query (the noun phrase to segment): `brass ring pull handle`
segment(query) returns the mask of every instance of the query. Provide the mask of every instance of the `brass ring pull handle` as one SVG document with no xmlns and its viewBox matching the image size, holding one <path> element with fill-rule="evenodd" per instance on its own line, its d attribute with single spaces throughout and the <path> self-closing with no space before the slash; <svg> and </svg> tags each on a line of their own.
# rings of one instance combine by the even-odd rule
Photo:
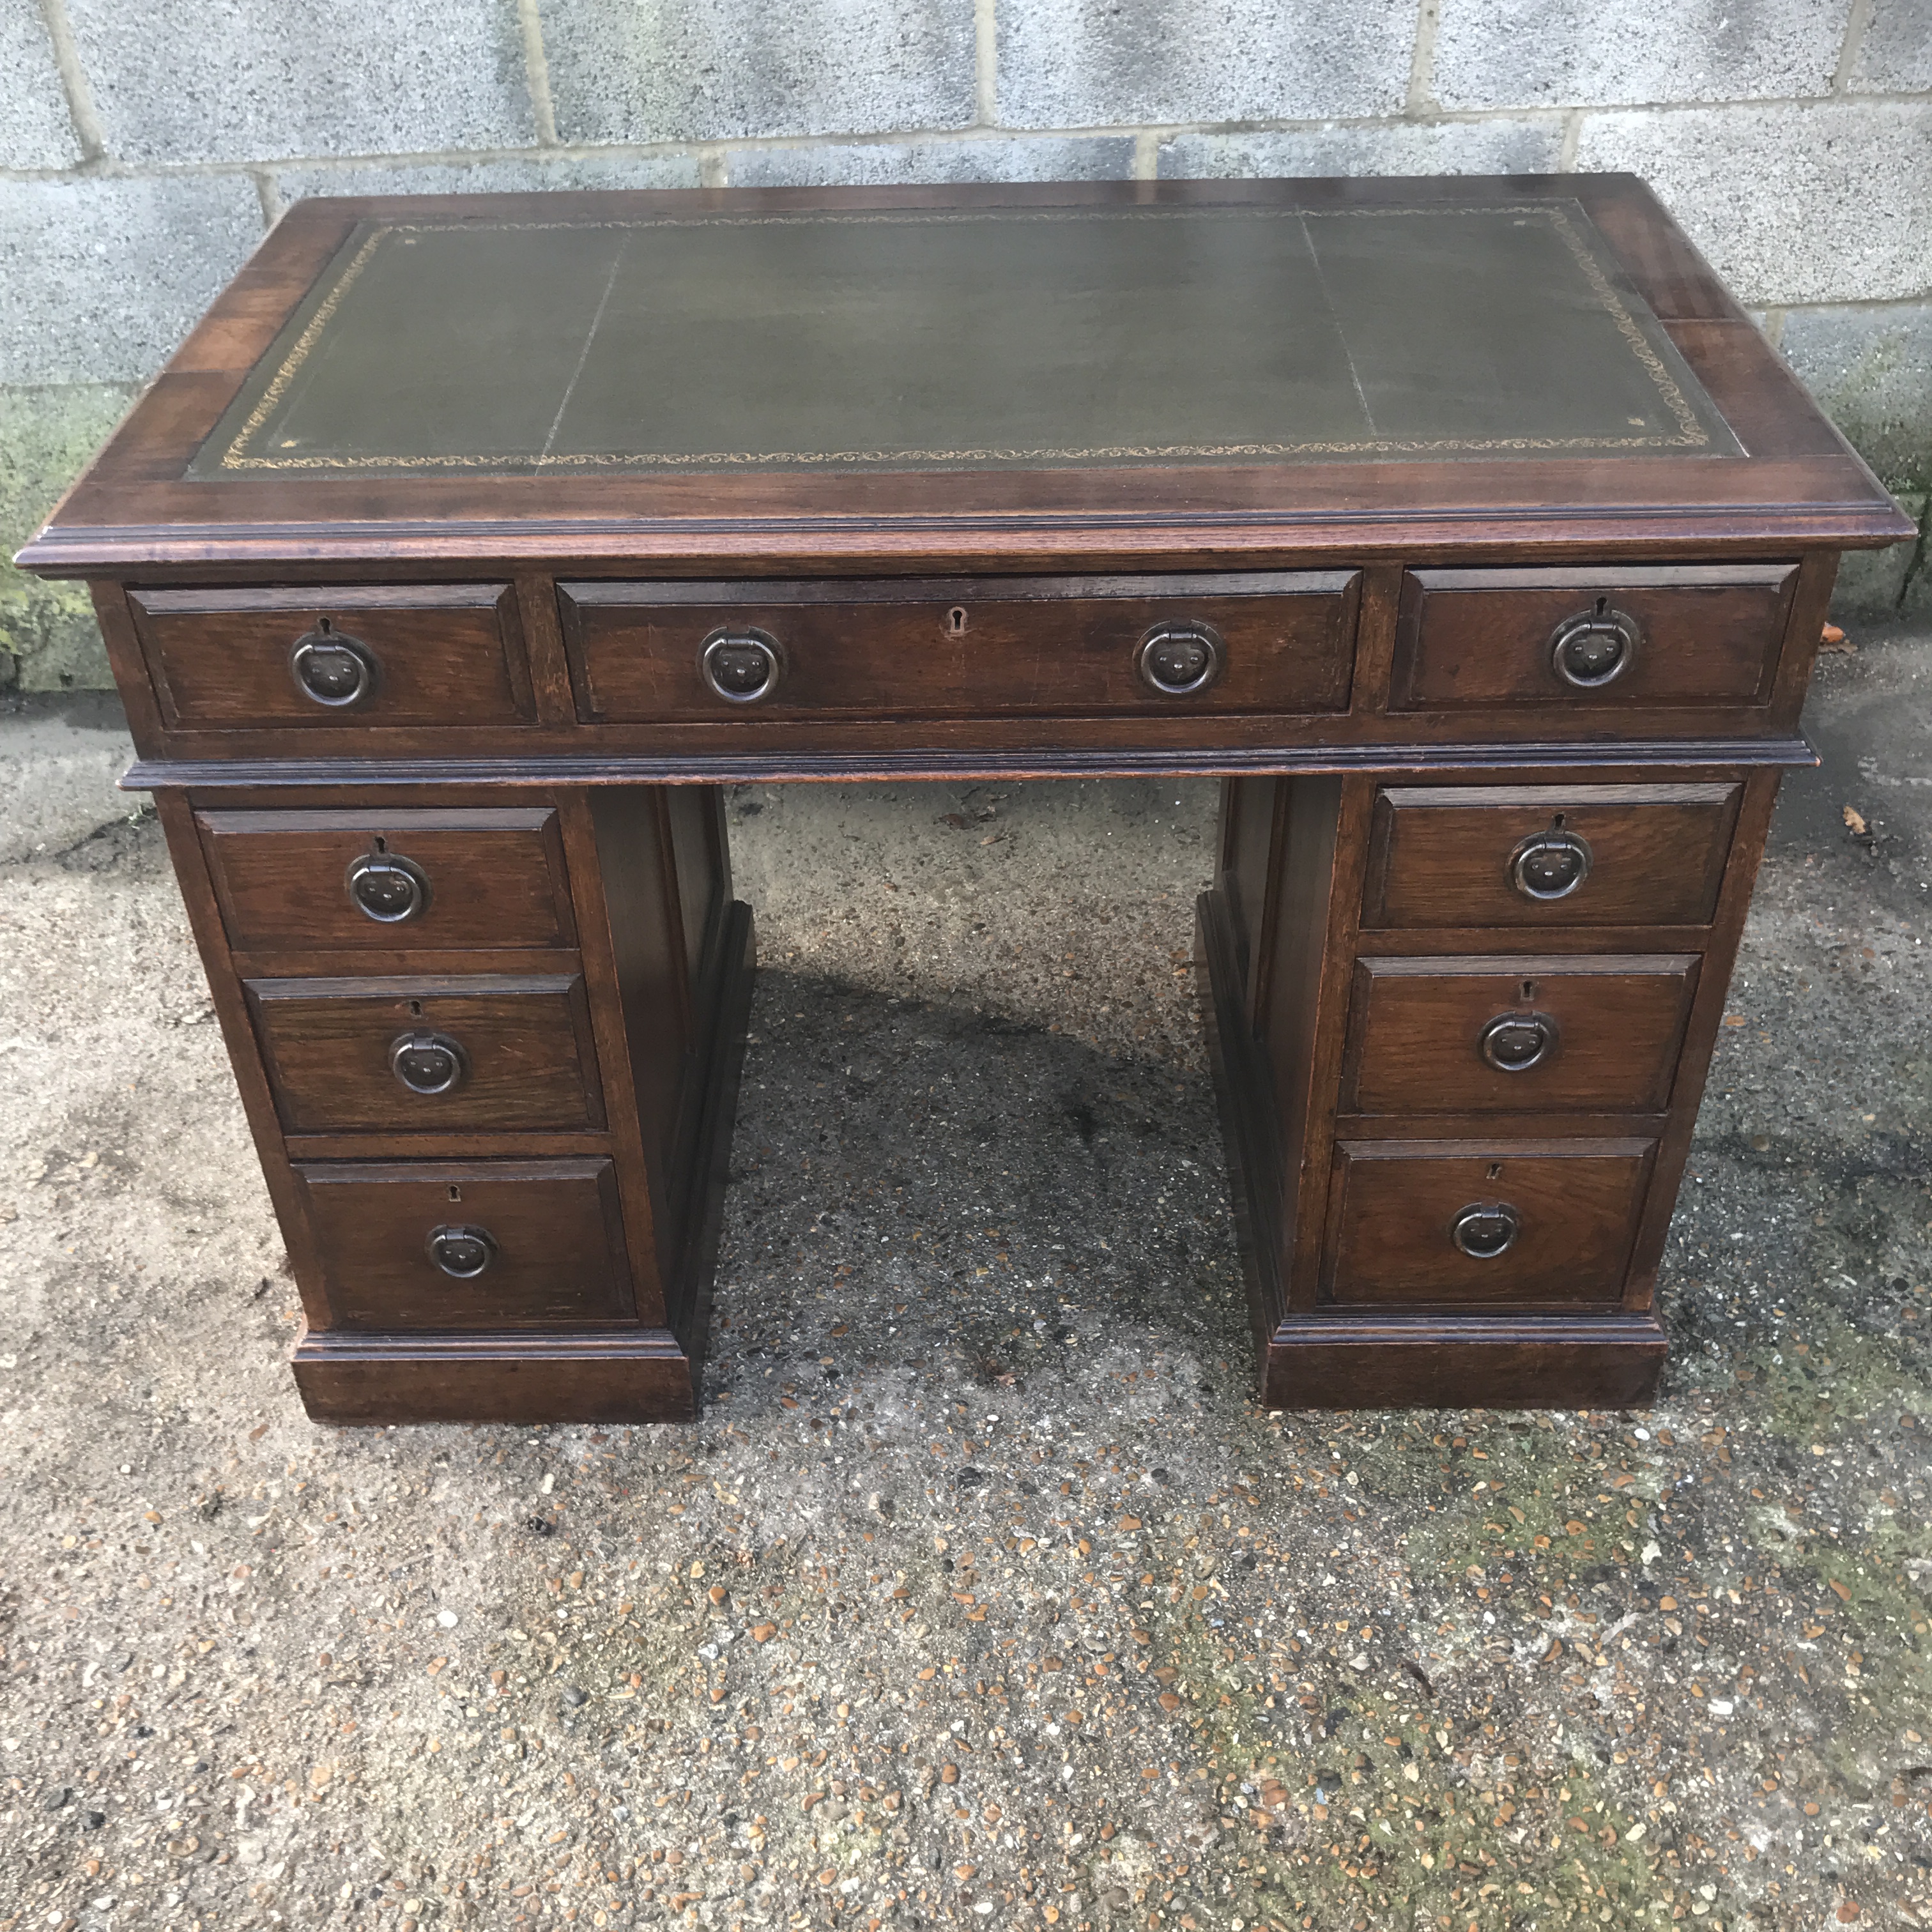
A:
<svg viewBox="0 0 1932 1932">
<path fill-rule="evenodd" d="M 1548 1015 L 1534 1013 L 1505 1013 L 1491 1020 L 1482 1029 L 1478 1040 L 1481 1059 L 1492 1069 L 1507 1073 L 1520 1073 L 1547 1062 L 1556 1052 L 1559 1035 L 1556 1021 Z"/>
<path fill-rule="evenodd" d="M 1206 624 L 1190 622 L 1157 626 L 1144 634 L 1136 650 L 1136 663 L 1138 674 L 1147 687 L 1163 697 L 1189 696 L 1204 690 L 1218 678 L 1224 663 L 1225 650 L 1218 633 Z"/>
<path fill-rule="evenodd" d="M 361 704 L 374 692 L 377 680 L 377 662 L 364 644 L 335 631 L 330 620 L 321 618 L 316 628 L 297 640 L 290 651 L 290 668 L 298 690 L 313 702 L 330 709 L 347 709 Z"/>
<path fill-rule="evenodd" d="M 1450 1230 L 1452 1243 L 1462 1253 L 1472 1258 L 1484 1260 L 1498 1258 L 1515 1244 L 1520 1231 L 1520 1217 L 1514 1207 L 1502 1203 L 1478 1203 L 1466 1207 L 1456 1216 Z"/>
<path fill-rule="evenodd" d="M 380 847 L 355 861 L 348 869 L 346 884 L 350 898 L 365 916 L 379 923 L 399 924 L 419 916 L 427 908 L 430 901 L 429 882 L 422 868 L 409 860 L 388 852 Z"/>
<path fill-rule="evenodd" d="M 1624 674 L 1636 653 L 1642 632 L 1636 618 L 1611 606 L 1606 598 L 1598 598 L 1593 608 L 1565 619 L 1556 627 L 1550 641 L 1550 662 L 1557 677 L 1576 690 L 1593 690 L 1608 686 Z"/>
<path fill-rule="evenodd" d="M 450 1094 L 462 1084 L 468 1072 L 466 1056 L 459 1042 L 446 1035 L 420 1030 L 400 1034 L 390 1044 L 389 1064 L 393 1075 L 404 1088 L 416 1095 L 430 1097 Z"/>
<path fill-rule="evenodd" d="M 1575 891 L 1588 878 L 1594 855 L 1588 842 L 1571 832 L 1553 830 L 1523 839 L 1511 853 L 1508 865 L 1509 883 L 1519 894 L 1532 901 L 1548 902 L 1562 899 Z"/>
<path fill-rule="evenodd" d="M 446 1224 L 431 1228 L 424 1244 L 429 1257 L 443 1273 L 457 1280 L 472 1280 L 484 1273 L 498 1256 L 498 1245 L 486 1228 L 476 1226 Z"/>
<path fill-rule="evenodd" d="M 748 628 L 736 631 L 720 630 L 706 638 L 700 658 L 700 674 L 712 693 L 728 702 L 742 705 L 768 698 L 779 683 L 784 668 L 783 651 L 777 640 L 760 629 Z"/>
</svg>

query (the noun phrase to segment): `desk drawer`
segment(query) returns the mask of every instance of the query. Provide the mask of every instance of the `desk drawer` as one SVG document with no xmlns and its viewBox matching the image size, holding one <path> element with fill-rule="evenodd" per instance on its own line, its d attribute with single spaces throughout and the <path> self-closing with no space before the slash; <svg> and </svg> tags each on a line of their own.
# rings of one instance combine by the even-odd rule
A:
<svg viewBox="0 0 1932 1932">
<path fill-rule="evenodd" d="M 567 948 L 575 943 L 556 812 L 540 808 L 200 812 L 196 819 L 230 940 L 238 950 Z"/>
<path fill-rule="evenodd" d="M 1360 574 L 1346 572 L 1134 578 L 872 582 L 561 584 L 558 592 L 580 717 L 599 722 L 830 716 L 1129 713 L 1338 712 L 1348 706 Z"/>
<path fill-rule="evenodd" d="M 1517 1143 L 1340 1142 L 1336 1145 L 1326 1262 L 1327 1300 L 1342 1305 L 1608 1305 L 1620 1300 L 1654 1151 L 1654 1142 L 1635 1139 Z"/>
<path fill-rule="evenodd" d="M 298 1163 L 294 1170 L 302 1189 L 333 1323 L 344 1327 L 387 1329 L 481 1329 L 621 1322 L 633 1316 L 613 1167 L 607 1160 L 536 1162 Z"/>
<path fill-rule="evenodd" d="M 297 589 L 130 590 L 128 602 L 167 723 L 184 728 L 294 725 L 318 728 L 513 724 L 530 721 L 533 712 L 513 590 L 502 584 Z"/>
<path fill-rule="evenodd" d="M 1368 928 L 1654 925 L 1703 926 L 1713 920 L 1742 794 L 1736 783 L 1677 784 L 1387 788 L 1378 795 L 1370 841 L 1363 923 Z"/>
<path fill-rule="evenodd" d="M 369 1130 L 532 1132 L 601 1129 L 604 1121 L 583 984 L 578 975 L 474 976 L 470 978 L 269 979 L 244 982 L 283 1126 L 291 1132 Z"/>
<path fill-rule="evenodd" d="M 1394 1114 L 1513 1110 L 1657 1113 L 1667 1108 L 1700 963 L 1694 956 L 1568 956 L 1544 958 L 1375 958 L 1358 961 L 1341 1102 L 1342 1113 Z"/>
<path fill-rule="evenodd" d="M 1516 704 L 1558 706 L 1580 714 L 1607 709 L 1698 704 L 1764 704 L 1769 697 L 1798 568 L 1796 564 L 1417 570 L 1405 574 L 1400 607 L 1391 703 L 1395 710 L 1446 710 Z"/>
</svg>

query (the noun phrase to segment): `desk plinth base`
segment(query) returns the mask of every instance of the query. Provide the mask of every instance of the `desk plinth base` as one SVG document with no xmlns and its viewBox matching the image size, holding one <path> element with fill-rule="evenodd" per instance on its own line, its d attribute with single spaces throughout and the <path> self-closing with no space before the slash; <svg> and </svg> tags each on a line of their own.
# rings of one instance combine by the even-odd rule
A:
<svg viewBox="0 0 1932 1932">
<path fill-rule="evenodd" d="M 1317 1308 L 1292 1312 L 1282 1261 L 1283 1190 L 1290 1179 L 1266 1050 L 1248 1027 L 1238 947 L 1224 893 L 1216 889 L 1198 900 L 1198 950 L 1204 1017 L 1220 1104 L 1239 1240 L 1259 1354 L 1260 1400 L 1269 1408 L 1444 1407 L 1582 1408 L 1645 1406 L 1652 1399 L 1668 1350 L 1662 1327 L 1654 1314 L 1615 1312 L 1571 1315 L 1432 1310 L 1410 1313 Z"/>
<path fill-rule="evenodd" d="M 1597 1316 L 1420 1315 L 1397 1316 L 1317 1313 L 1285 1319 L 1267 1336 L 1262 1354 L 1262 1399 L 1268 1408 L 1613 1408 L 1648 1406 L 1667 1352 L 1662 1328 L 1652 1316 L 1614 1314 Z"/>
<path fill-rule="evenodd" d="M 523 1330 L 443 1336 L 311 1332 L 298 1344 L 292 1369 L 304 1406 L 312 1420 L 349 1424 L 493 1422 L 502 1424 L 690 1422 L 697 1418 L 696 1366 L 668 1329 L 538 1335 Z"/>
</svg>

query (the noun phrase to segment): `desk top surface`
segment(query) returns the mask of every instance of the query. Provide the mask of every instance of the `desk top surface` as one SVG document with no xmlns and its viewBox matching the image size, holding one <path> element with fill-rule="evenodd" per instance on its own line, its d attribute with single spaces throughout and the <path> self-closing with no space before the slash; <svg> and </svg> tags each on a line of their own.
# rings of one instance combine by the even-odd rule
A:
<svg viewBox="0 0 1932 1932">
<path fill-rule="evenodd" d="M 1450 525 L 1463 540 L 1516 542 L 1610 518 L 1632 532 L 1869 543 L 1894 536 L 1898 514 L 1640 183 L 1624 176 L 544 195 L 310 202 L 286 217 L 22 560 L 51 570 L 165 562 L 480 555 L 781 560 L 798 553 L 986 556 L 1023 530 L 1035 554 L 1196 549 L 1213 526 L 1236 549 L 1294 551 Z"/>
<path fill-rule="evenodd" d="M 1245 464 L 1520 454 L 1738 456 L 1739 444 L 1576 202 L 1552 200 L 1486 206 L 832 209 L 662 217 L 360 221 L 194 459 L 193 476 L 578 470 L 956 469 Z"/>
</svg>

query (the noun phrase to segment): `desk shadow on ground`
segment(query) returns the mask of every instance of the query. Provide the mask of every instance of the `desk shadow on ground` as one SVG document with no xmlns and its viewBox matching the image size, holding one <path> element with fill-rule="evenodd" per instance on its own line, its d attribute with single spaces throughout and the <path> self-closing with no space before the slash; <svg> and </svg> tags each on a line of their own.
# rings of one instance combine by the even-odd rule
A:
<svg viewBox="0 0 1932 1932">
<path fill-rule="evenodd" d="M 981 1405 L 1009 1390 L 1035 1414 L 1134 1355 L 1166 1400 L 1195 1413 L 1210 1389 L 1240 1399 L 1252 1388 L 1252 1348 L 1214 1094 L 1202 1068 L 1112 1057 L 1070 1036 L 944 1000 L 903 998 L 779 970 L 758 978 L 730 1171 L 706 1382 L 708 1402 L 728 1393 L 735 1415 L 764 1410 L 806 1389 L 821 1402 L 851 1395 L 871 1375 L 903 1383 L 909 1400 L 976 1384 Z"/>
</svg>

